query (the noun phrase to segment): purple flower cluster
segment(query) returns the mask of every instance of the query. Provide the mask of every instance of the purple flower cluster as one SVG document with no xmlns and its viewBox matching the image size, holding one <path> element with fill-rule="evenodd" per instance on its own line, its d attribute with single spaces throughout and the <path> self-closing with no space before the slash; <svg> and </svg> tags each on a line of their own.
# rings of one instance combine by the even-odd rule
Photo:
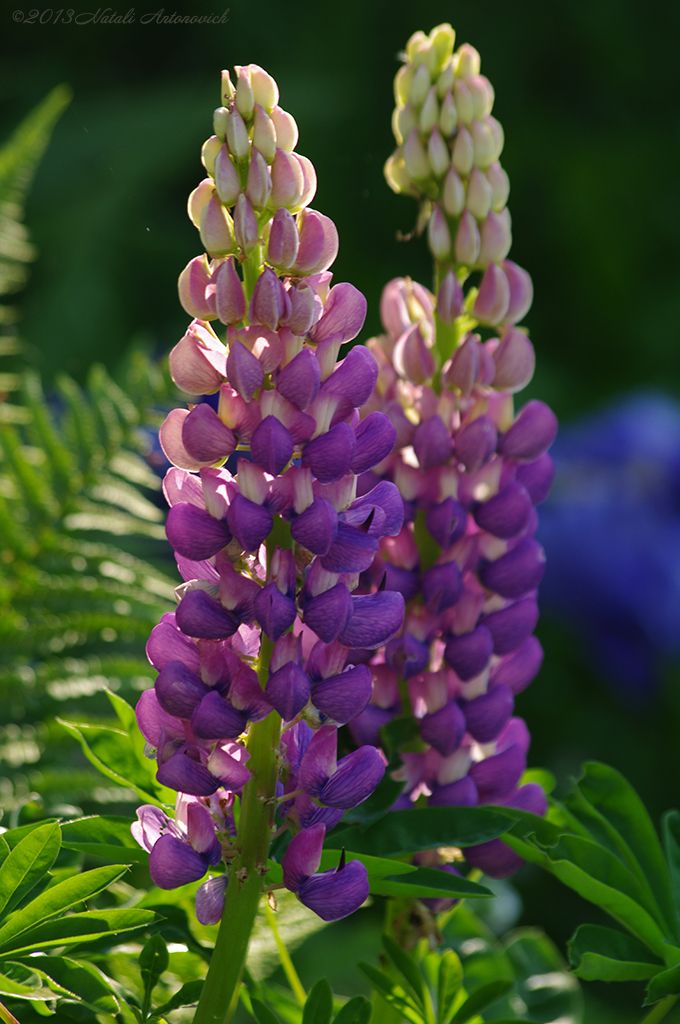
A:
<svg viewBox="0 0 680 1024">
<path fill-rule="evenodd" d="M 384 758 L 369 744 L 337 760 L 337 729 L 365 708 L 371 696 L 371 670 L 352 661 L 351 649 L 378 649 L 400 630 L 404 609 L 403 595 L 378 585 L 355 596 L 360 575 L 370 569 L 382 541 L 401 532 L 404 506 L 396 484 L 381 480 L 358 495 L 357 480 L 389 455 L 396 437 L 391 420 L 380 411 L 358 414 L 373 392 L 379 368 L 369 350 L 357 345 L 338 363 L 339 349 L 361 331 L 367 305 L 351 284 L 331 285 L 330 268 L 339 244 L 333 221 L 310 208 L 317 181 L 310 161 L 296 153 L 297 126 L 278 104 L 278 86 L 259 66 L 237 67 L 236 85 L 223 73 L 223 105 L 214 114 L 215 133 L 202 148 L 207 175 L 189 198 L 189 213 L 206 251 L 189 263 L 179 278 L 180 300 L 193 320 L 169 357 L 173 379 L 189 396 L 217 395 L 216 407 L 203 401 L 169 413 L 161 429 L 161 446 L 173 466 L 164 479 L 164 493 L 170 507 L 166 529 L 182 577 L 177 608 L 153 630 L 146 651 L 158 674 L 154 687 L 143 694 L 137 708 L 139 726 L 158 762 L 157 780 L 179 793 L 178 817 L 171 822 L 153 808 L 141 808 L 135 834 L 149 851 L 152 876 L 167 888 L 199 878 L 220 860 L 231 861 L 239 851 L 233 812 L 250 780 L 248 735 L 253 724 L 276 714 L 281 738 L 277 758 L 276 825 L 295 834 L 283 861 L 285 884 L 325 919 L 341 918 L 359 906 L 367 894 L 366 869 L 355 863 L 317 875 L 324 830 L 371 793 L 384 774 Z M 224 877 L 215 877 L 199 889 L 198 914 L 202 921 L 219 919 L 224 897 Z"/>
<path fill-rule="evenodd" d="M 558 430 L 555 415 L 541 401 L 530 401 L 516 414 L 513 396 L 531 380 L 535 353 L 526 332 L 516 326 L 529 309 L 533 294 L 528 274 L 506 258 L 510 242 L 506 176 L 497 162 L 503 133 L 490 113 L 494 90 L 479 73 L 479 55 L 468 45 L 453 54 L 453 29 L 442 25 L 427 36 L 417 32 L 407 46 L 407 62 L 397 76 L 395 128 L 399 149 L 385 169 L 393 188 L 418 196 L 429 221 L 429 242 L 437 263 L 438 296 L 408 279 L 396 279 L 386 286 L 380 305 L 385 334 L 367 343 L 380 365 L 376 394 L 366 411 L 381 408 L 392 421 L 398 439 L 394 453 L 362 476 L 360 488 L 369 491 L 379 482 L 394 481 L 405 502 L 405 524 L 399 536 L 382 540 L 379 558 L 363 577 L 368 586 L 385 575 L 387 588 L 402 593 L 408 602 L 403 632 L 372 657 L 374 687 L 371 705 L 350 724 L 358 742 L 376 742 L 381 728 L 399 715 L 416 716 L 419 738 L 404 751 L 399 775 L 405 782 L 402 806 L 421 800 L 435 806 L 508 804 L 543 814 L 546 802 L 540 786 L 521 783 L 530 737 L 523 721 L 513 716 L 515 696 L 529 684 L 540 668 L 543 652 L 533 632 L 538 616 L 536 593 L 544 571 L 544 552 L 534 536 L 537 523 L 535 508 L 546 496 L 554 473 L 548 450 Z M 518 867 L 518 858 L 499 841 L 465 849 L 467 861 L 493 875 L 503 876 Z"/>
</svg>

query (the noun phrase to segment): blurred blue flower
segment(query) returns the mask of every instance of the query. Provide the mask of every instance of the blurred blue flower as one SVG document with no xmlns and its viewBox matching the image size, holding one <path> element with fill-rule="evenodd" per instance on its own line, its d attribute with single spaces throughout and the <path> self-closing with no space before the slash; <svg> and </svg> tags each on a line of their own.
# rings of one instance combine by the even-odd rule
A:
<svg viewBox="0 0 680 1024">
<path fill-rule="evenodd" d="M 541 511 L 540 538 L 547 551 L 547 572 L 540 592 L 544 610 L 569 621 L 582 634 L 597 668 L 629 699 L 651 694 L 658 683 L 662 664 L 680 653 L 680 405 L 664 395 L 651 393 L 626 397 L 609 408 L 562 430 L 553 451 L 557 472 L 551 495 Z"/>
</svg>

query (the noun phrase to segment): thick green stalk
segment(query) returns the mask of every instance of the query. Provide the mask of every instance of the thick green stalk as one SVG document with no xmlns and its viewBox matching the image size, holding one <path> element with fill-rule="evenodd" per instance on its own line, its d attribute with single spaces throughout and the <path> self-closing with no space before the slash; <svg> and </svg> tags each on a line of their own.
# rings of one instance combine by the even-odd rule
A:
<svg viewBox="0 0 680 1024">
<path fill-rule="evenodd" d="M 16 1017 L 4 1006 L 4 1004 L 0 1003 L 0 1021 L 4 1022 L 4 1024 L 20 1024 Z"/>
<path fill-rule="evenodd" d="M 248 741 L 250 756 L 248 763 L 252 776 L 243 791 L 237 843 L 239 851 L 231 867 L 224 911 L 206 979 L 194 1019 L 194 1024 L 230 1024 L 238 999 L 238 992 L 252 930 L 257 913 L 271 836 L 274 806 L 271 800 L 274 795 L 277 771 L 276 754 L 279 743 L 281 720 L 277 713 L 273 712 L 262 721 L 251 724 Z M 272 644 L 263 634 L 259 675 L 263 685 L 267 678 Z"/>
<path fill-rule="evenodd" d="M 676 995 L 670 995 L 656 1004 L 648 1014 L 642 1019 L 642 1024 L 657 1024 L 664 1019 L 676 1004 L 679 997 Z"/>
</svg>

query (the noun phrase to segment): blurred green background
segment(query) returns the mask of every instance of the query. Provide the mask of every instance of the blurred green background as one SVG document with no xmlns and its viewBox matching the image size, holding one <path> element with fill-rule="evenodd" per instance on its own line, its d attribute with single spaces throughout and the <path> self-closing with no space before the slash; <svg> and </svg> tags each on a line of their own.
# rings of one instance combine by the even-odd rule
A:
<svg viewBox="0 0 680 1024">
<path fill-rule="evenodd" d="M 513 5 L 492 0 L 378 4 L 352 0 L 337 5 L 234 2 L 225 26 L 141 24 L 141 17 L 158 9 L 151 3 L 137 5 L 133 25 L 95 24 L 96 7 L 75 9 L 84 24 L 16 23 L 11 3 L 0 16 L 3 62 L 0 133 L 3 139 L 54 84 L 69 83 L 75 96 L 57 128 L 30 195 L 27 220 L 40 255 L 21 303 L 26 359 L 50 381 L 63 370 L 82 382 L 95 359 L 115 370 L 132 344 L 141 341 L 162 356 L 181 335 L 186 319 L 176 299 L 175 280 L 180 269 L 198 250 L 197 235 L 184 214 L 186 196 L 203 174 L 198 155 L 219 96 L 219 70 L 235 63 L 259 62 L 277 77 L 284 105 L 300 124 L 300 151 L 312 159 L 320 181 L 315 206 L 335 219 L 342 239 L 335 278 L 352 280 L 370 299 L 366 336 L 377 331 L 380 288 L 394 275 L 407 273 L 428 283 L 429 261 L 424 243 L 397 243 L 396 233 L 412 229 L 416 211 L 410 200 L 391 195 L 383 181 L 382 164 L 391 150 L 392 81 L 398 52 L 412 31 L 447 20 L 482 52 L 482 70 L 492 79 L 507 140 L 503 161 L 512 181 L 513 258 L 532 272 L 537 296 L 528 320 L 537 349 L 538 369 L 532 388 L 567 421 L 617 395 L 648 385 L 678 395 L 680 298 L 679 86 L 680 5 L 614 0 L 557 4 L 526 0 Z M 562 781 L 587 757 L 606 760 L 623 770 L 642 793 L 654 814 L 680 802 L 676 738 L 680 719 L 680 677 L 670 670 L 655 701 L 631 708 L 596 676 L 586 652 L 560 623 L 543 622 L 546 668 L 518 706 L 534 733 L 533 763 L 551 767 Z M 518 880 L 524 902 L 523 920 L 544 925 L 562 947 L 577 919 L 596 920 L 595 913 L 547 879 L 527 870 Z M 635 993 L 591 989 L 594 1000 L 589 1022 L 637 1020 Z M 164 13 L 221 14 L 226 8 L 207 0 Z M 126 13 L 126 5 L 101 10 Z"/>
</svg>

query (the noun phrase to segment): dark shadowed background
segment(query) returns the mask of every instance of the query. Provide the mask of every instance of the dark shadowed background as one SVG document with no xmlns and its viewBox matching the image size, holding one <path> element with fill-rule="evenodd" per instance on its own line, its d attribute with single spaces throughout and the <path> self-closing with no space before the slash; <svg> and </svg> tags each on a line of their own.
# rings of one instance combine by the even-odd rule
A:
<svg viewBox="0 0 680 1024">
<path fill-rule="evenodd" d="M 429 260 L 424 242 L 397 243 L 396 232 L 412 228 L 416 210 L 411 200 L 392 195 L 383 181 L 382 164 L 391 151 L 392 80 L 399 51 L 412 31 L 451 20 L 459 40 L 475 44 L 497 93 L 496 112 L 506 131 L 503 163 L 510 175 L 515 260 L 531 271 L 537 296 L 528 318 L 539 361 L 531 394 L 549 401 L 565 424 L 638 389 L 678 395 L 680 363 L 680 229 L 679 5 L 616 0 L 501 3 L 497 0 L 381 4 L 351 0 L 335 5 L 265 1 L 232 3 L 226 25 L 159 25 L 154 0 L 138 0 L 132 25 L 96 23 L 128 6 L 75 8 L 73 24 L 55 25 L 56 12 L 37 23 L 13 20 L 11 1 L 0 16 L 2 75 L 1 137 L 55 85 L 66 81 L 75 94 L 40 167 L 28 207 L 28 223 L 40 254 L 23 301 L 23 331 L 29 359 L 49 379 L 62 370 L 82 379 L 94 359 L 115 367 L 125 350 L 140 339 L 161 356 L 177 341 L 187 320 L 176 299 L 176 274 L 199 249 L 195 231 L 184 214 L 187 195 L 202 175 L 199 153 L 219 97 L 219 70 L 235 63 L 257 62 L 276 75 L 283 104 L 299 121 L 301 151 L 314 162 L 320 183 L 314 205 L 335 219 L 342 239 L 335 278 L 352 280 L 370 300 L 365 338 L 378 330 L 378 299 L 385 281 L 406 272 L 429 284 Z M 655 814 L 679 802 L 677 736 L 680 719 L 680 673 L 662 656 L 652 678 L 636 687 L 618 687 L 615 669 L 606 670 L 564 617 L 552 615 L 541 626 L 547 654 L 545 669 L 519 705 L 534 734 L 533 763 L 551 767 L 563 781 L 586 758 L 606 759 L 624 771 L 639 788 Z M 562 944 L 579 916 L 595 921 L 595 915 L 553 884 L 528 872 L 522 881 L 526 921 L 543 923 Z M 213 0 L 164 10 L 203 15 L 224 13 Z M 680 486 L 670 502 L 671 523 L 680 530 Z M 641 535 L 655 527 L 643 508 L 634 527 Z M 645 602 L 671 600 L 653 584 L 645 594 Z M 621 589 L 638 587 L 635 571 L 621 579 Z M 617 566 L 604 558 L 601 573 L 616 573 Z M 680 580 L 680 557 L 668 567 Z M 630 995 L 619 995 L 621 1014 Z M 603 993 L 602 1008 L 615 998 Z"/>
</svg>

